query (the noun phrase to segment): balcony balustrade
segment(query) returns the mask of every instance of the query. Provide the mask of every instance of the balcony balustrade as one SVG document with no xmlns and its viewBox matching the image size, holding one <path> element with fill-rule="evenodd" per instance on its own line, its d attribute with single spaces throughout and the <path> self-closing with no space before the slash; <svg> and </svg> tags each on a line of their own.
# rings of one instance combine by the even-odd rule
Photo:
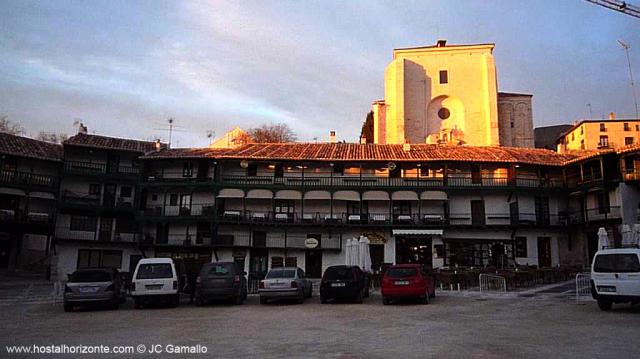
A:
<svg viewBox="0 0 640 359">
<path fill-rule="evenodd" d="M 58 182 L 57 178 L 53 176 L 19 171 L 0 170 L 0 183 L 7 185 L 45 189 L 51 190 L 55 190 Z"/>
<path fill-rule="evenodd" d="M 139 175 L 140 171 L 139 167 L 123 165 L 107 165 L 107 163 L 84 161 L 65 160 L 63 168 L 66 173 L 81 175 L 114 175 L 130 177 L 136 177 Z"/>
<path fill-rule="evenodd" d="M 80 240 L 106 242 L 114 242 L 133 243 L 137 242 L 140 238 L 139 234 L 137 233 L 121 231 L 119 232 L 115 231 L 101 232 L 85 230 L 74 230 L 69 228 L 69 226 L 59 226 L 55 228 L 55 237 L 62 240 Z"/>
</svg>

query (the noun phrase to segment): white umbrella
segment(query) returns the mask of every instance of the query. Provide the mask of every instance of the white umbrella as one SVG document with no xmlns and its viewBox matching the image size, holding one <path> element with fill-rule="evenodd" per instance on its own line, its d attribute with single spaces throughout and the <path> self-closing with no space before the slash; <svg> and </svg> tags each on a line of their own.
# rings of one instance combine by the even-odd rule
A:
<svg viewBox="0 0 640 359">
<path fill-rule="evenodd" d="M 352 241 L 351 239 L 347 239 L 345 247 L 345 265 L 350 265 L 351 257 Z"/>
<path fill-rule="evenodd" d="M 640 245 L 640 224 L 634 224 L 633 229 L 633 234 L 634 242 L 636 245 Z"/>
<path fill-rule="evenodd" d="M 622 243 L 623 246 L 633 245 L 633 233 L 630 228 L 629 225 L 624 224 L 622 227 L 621 231 Z"/>
<path fill-rule="evenodd" d="M 608 234 L 605 229 L 606 228 L 600 227 L 597 234 L 598 234 L 598 248 L 599 250 L 609 246 L 609 243 Z"/>
<path fill-rule="evenodd" d="M 357 238 L 353 238 L 352 243 L 352 250 L 351 261 L 350 265 L 358 265 L 359 261 L 359 243 Z"/>
<path fill-rule="evenodd" d="M 371 272 L 371 266 L 370 247 L 370 243 L 369 239 L 365 236 L 361 239 L 362 247 L 362 269 L 366 272 Z"/>
</svg>

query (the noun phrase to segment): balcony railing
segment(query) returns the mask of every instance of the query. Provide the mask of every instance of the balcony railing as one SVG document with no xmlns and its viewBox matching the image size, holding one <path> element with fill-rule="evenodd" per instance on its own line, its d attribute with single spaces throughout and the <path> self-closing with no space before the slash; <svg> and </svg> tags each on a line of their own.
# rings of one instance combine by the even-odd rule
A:
<svg viewBox="0 0 640 359">
<path fill-rule="evenodd" d="M 109 242 L 114 242 L 133 243 L 138 242 L 140 236 L 136 233 L 122 231 L 118 232 L 99 232 L 93 231 L 73 230 L 68 227 L 70 226 L 58 226 L 55 230 L 55 235 L 57 239 L 79 240 Z"/>
<path fill-rule="evenodd" d="M 122 165 L 111 165 L 107 166 L 107 164 L 98 162 L 80 161 L 68 160 L 64 162 L 64 171 L 68 173 L 83 175 L 100 175 L 105 174 L 129 176 L 136 177 L 139 173 L 139 167 Z"/>
<path fill-rule="evenodd" d="M 640 181 L 640 170 L 634 169 L 629 169 L 624 171 L 624 180 L 627 181 Z"/>
<path fill-rule="evenodd" d="M 476 178 L 469 176 L 452 175 L 445 177 L 406 177 L 398 178 L 363 176 L 364 177 L 352 176 L 317 177 L 309 176 L 283 177 L 265 176 L 223 176 L 223 184 L 228 185 L 251 186 L 282 186 L 315 188 L 338 187 L 402 187 L 419 188 L 450 187 L 510 187 L 514 186 L 532 188 L 561 188 L 565 186 L 561 179 L 522 177 L 509 178 L 505 176 L 483 176 Z"/>
<path fill-rule="evenodd" d="M 198 176 L 198 173 L 195 171 L 188 172 L 178 171 L 158 171 L 149 173 L 144 176 L 144 181 L 147 182 L 212 182 L 213 178 L 207 174 L 206 176 Z"/>
<path fill-rule="evenodd" d="M 52 209 L 42 209 L 24 210 L 0 209 L 0 221 L 18 222 L 32 224 L 52 224 L 54 219 L 55 211 Z"/>
<path fill-rule="evenodd" d="M 12 171 L 2 170 L 0 173 L 0 183 L 4 184 L 20 186 L 27 186 L 44 188 L 49 189 L 55 189 L 57 182 L 57 178 L 53 176 L 33 173 L 18 171 Z"/>
<path fill-rule="evenodd" d="M 148 216 L 156 216 L 179 217 L 207 217 L 205 216 L 213 217 L 215 214 L 215 207 L 213 203 L 194 203 L 189 206 L 160 206 L 150 207 L 143 210 L 143 215 Z"/>
<path fill-rule="evenodd" d="M 616 220 L 621 219 L 621 213 L 620 206 L 611 206 L 607 208 L 589 208 L 584 211 L 572 211 L 567 214 L 569 224 L 582 224 L 588 222 L 600 221 L 607 220 Z"/>
<path fill-rule="evenodd" d="M 100 207 L 100 197 L 96 195 L 83 195 L 75 193 L 68 191 L 63 191 L 61 194 L 61 203 L 73 206 L 90 207 Z"/>
</svg>

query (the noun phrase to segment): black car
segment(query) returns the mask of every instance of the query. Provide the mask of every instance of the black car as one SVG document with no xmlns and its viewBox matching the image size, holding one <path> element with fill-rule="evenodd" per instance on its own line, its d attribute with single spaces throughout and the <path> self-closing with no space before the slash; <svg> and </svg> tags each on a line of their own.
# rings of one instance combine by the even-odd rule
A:
<svg viewBox="0 0 640 359">
<path fill-rule="evenodd" d="M 337 265 L 328 267 L 325 271 L 320 284 L 320 293 L 321 303 L 326 303 L 332 299 L 336 301 L 344 300 L 353 301 L 357 303 L 362 303 L 364 297 L 368 297 L 369 293 L 370 277 L 368 273 L 362 271 L 358 266 Z"/>
<path fill-rule="evenodd" d="M 233 299 L 236 304 L 242 304 L 247 297 L 247 281 L 245 275 L 246 273 L 233 262 L 218 262 L 214 263 L 208 263 L 203 266 L 196 280 L 195 291 L 195 295 L 196 305 L 203 305 L 210 301 L 214 300 Z"/>
</svg>

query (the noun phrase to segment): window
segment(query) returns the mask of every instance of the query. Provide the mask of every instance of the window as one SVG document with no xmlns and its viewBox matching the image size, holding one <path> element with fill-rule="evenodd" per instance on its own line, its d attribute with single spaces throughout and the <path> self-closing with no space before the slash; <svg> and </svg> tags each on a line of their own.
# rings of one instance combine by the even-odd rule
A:
<svg viewBox="0 0 640 359">
<path fill-rule="evenodd" d="M 600 147 L 609 147 L 608 136 L 604 135 L 602 135 L 601 137 L 600 135 L 599 146 Z"/>
<path fill-rule="evenodd" d="M 120 195 L 121 197 L 130 198 L 132 194 L 132 188 L 127 186 L 123 186 L 122 188 L 121 186 Z"/>
<path fill-rule="evenodd" d="M 515 237 L 515 256 L 518 258 L 526 258 L 527 256 L 527 237 Z"/>
<path fill-rule="evenodd" d="M 189 208 L 191 205 L 191 195 L 189 194 L 181 194 L 180 197 L 180 206 Z"/>
<path fill-rule="evenodd" d="M 156 194 L 152 194 L 152 201 L 157 201 L 158 199 L 158 195 Z"/>
<path fill-rule="evenodd" d="M 636 127 L 635 125 L 636 131 L 640 131 L 640 125 L 636 125 Z"/>
<path fill-rule="evenodd" d="M 631 131 L 629 124 L 630 123 L 624 123 L 624 131 Z"/>
<path fill-rule="evenodd" d="M 117 218 L 116 221 L 115 229 L 116 233 L 135 233 L 136 225 L 136 221 L 132 218 L 128 218 L 125 217 L 121 218 Z"/>
<path fill-rule="evenodd" d="M 634 143 L 634 138 L 632 137 L 625 137 L 625 145 L 630 145 Z"/>
<path fill-rule="evenodd" d="M 275 201 L 275 213 L 294 213 L 295 209 L 294 202 L 294 200 L 287 200 L 279 199 Z"/>
<path fill-rule="evenodd" d="M 601 133 L 602 132 L 606 132 L 606 127 L 604 123 L 600 123 L 599 125 Z"/>
<path fill-rule="evenodd" d="M 584 140 L 581 140 L 581 149 L 584 150 L 585 149 Z"/>
<path fill-rule="evenodd" d="M 100 195 L 101 185 L 99 184 L 89 184 L 89 195 L 92 196 L 98 196 Z"/>
<path fill-rule="evenodd" d="M 147 263 L 139 266 L 137 274 L 136 279 L 154 279 L 173 278 L 173 271 L 171 263 Z"/>
<path fill-rule="evenodd" d="M 183 165 L 183 177 L 192 177 L 193 175 L 193 163 L 191 162 L 184 162 Z"/>
<path fill-rule="evenodd" d="M 71 216 L 70 221 L 70 230 L 79 231 L 92 231 L 92 232 L 96 230 L 97 219 L 96 217 L 82 216 Z"/>
<path fill-rule="evenodd" d="M 440 70 L 439 73 L 439 80 L 440 84 L 448 84 L 448 71 L 446 70 Z"/>
<path fill-rule="evenodd" d="M 253 177 L 257 176 L 257 164 L 249 164 L 247 168 L 247 176 L 253 176 Z"/>
<path fill-rule="evenodd" d="M 439 118 L 443 120 L 445 120 L 449 118 L 450 116 L 450 110 L 447 108 L 443 107 L 439 109 L 438 114 Z"/>
<path fill-rule="evenodd" d="M 580 129 L 580 133 L 581 135 L 584 134 L 584 126 L 581 126 Z"/>
<path fill-rule="evenodd" d="M 549 225 L 550 221 L 549 202 L 549 198 L 545 196 L 535 196 L 535 206 L 536 224 L 541 225 Z"/>
<path fill-rule="evenodd" d="M 572 132 L 571 137 L 571 141 L 574 141 L 575 139 L 575 133 Z"/>
<path fill-rule="evenodd" d="M 609 213 L 610 211 L 610 205 L 609 196 L 607 192 L 599 192 L 597 195 L 598 213 L 601 214 Z"/>
<path fill-rule="evenodd" d="M 176 194 L 170 194 L 169 201 L 169 205 L 172 206 L 177 206 L 178 204 L 178 195 Z"/>
<path fill-rule="evenodd" d="M 423 177 L 429 177 L 429 167 L 422 165 L 420 168 L 420 176 Z"/>
<path fill-rule="evenodd" d="M 396 217 L 400 215 L 411 215 L 411 201 L 394 201 L 392 210 L 394 217 Z"/>
<path fill-rule="evenodd" d="M 347 213 L 348 215 L 355 214 L 368 214 L 368 202 L 365 201 L 361 202 L 354 201 L 351 201 L 347 202 Z M 361 203 L 363 207 L 360 207 Z M 362 212 L 360 209 L 362 208 Z"/>
<path fill-rule="evenodd" d="M 605 273 L 631 273 L 640 272 L 640 262 L 637 255 L 633 253 L 627 254 L 603 254 L 597 256 L 594 262 L 594 272 Z"/>
<path fill-rule="evenodd" d="M 121 268 L 122 258 L 122 251 L 114 250 L 98 250 L 78 249 L 78 255 L 77 268 L 94 268 L 98 267 L 117 268 Z"/>
<path fill-rule="evenodd" d="M 624 162 L 625 170 L 629 172 L 634 170 L 635 166 L 634 159 L 629 157 L 624 158 Z"/>
</svg>

